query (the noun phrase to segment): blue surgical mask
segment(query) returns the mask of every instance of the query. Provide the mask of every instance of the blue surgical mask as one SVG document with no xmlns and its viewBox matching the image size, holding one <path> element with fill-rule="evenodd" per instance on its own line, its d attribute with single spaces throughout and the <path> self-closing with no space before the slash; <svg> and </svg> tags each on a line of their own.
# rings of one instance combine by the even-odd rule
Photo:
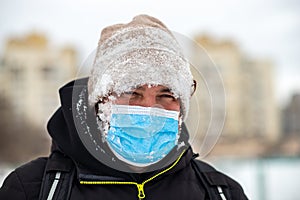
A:
<svg viewBox="0 0 300 200">
<path fill-rule="evenodd" d="M 165 157 L 178 143 L 178 122 L 179 112 L 167 110 L 159 108 L 135 106 L 119 105 L 112 105 L 112 112 L 110 122 L 110 127 L 106 137 L 108 145 L 117 158 L 125 162 L 134 166 L 143 167 L 156 163 Z"/>
</svg>

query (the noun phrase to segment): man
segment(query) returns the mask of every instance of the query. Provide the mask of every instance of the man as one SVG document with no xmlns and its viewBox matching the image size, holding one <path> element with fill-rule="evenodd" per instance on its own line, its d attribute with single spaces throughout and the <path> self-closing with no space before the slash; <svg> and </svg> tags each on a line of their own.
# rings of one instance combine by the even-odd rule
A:
<svg viewBox="0 0 300 200">
<path fill-rule="evenodd" d="M 119 24 L 108 27 L 102 31 L 92 71 L 88 79 L 76 80 L 60 88 L 61 106 L 52 117 L 48 124 L 48 131 L 53 140 L 52 153 L 48 158 L 40 158 L 20 167 L 9 175 L 0 191 L 0 199 L 117 199 L 170 199 L 174 200 L 178 199 L 234 199 L 238 200 L 247 199 L 240 185 L 230 178 L 214 169 L 201 161 L 197 161 L 188 141 L 189 137 L 184 122 L 188 113 L 190 99 L 196 88 L 188 63 L 181 51 L 180 47 L 174 37 L 164 24 L 157 19 L 146 15 L 138 15 L 129 24 Z"/>
</svg>

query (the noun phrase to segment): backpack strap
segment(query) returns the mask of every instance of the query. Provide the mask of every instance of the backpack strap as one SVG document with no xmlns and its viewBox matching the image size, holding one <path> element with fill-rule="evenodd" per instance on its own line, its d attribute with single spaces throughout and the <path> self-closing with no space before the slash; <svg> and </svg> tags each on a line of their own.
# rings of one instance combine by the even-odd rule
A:
<svg viewBox="0 0 300 200">
<path fill-rule="evenodd" d="M 61 153 L 55 150 L 49 157 L 47 161 L 44 173 L 41 187 L 39 196 L 39 200 L 68 200 L 70 196 L 71 192 L 72 185 L 75 174 L 75 168 L 73 162 L 70 158 L 65 156 Z"/>
<path fill-rule="evenodd" d="M 202 183 L 208 195 L 209 199 L 214 200 L 218 199 L 225 200 L 231 200 L 230 195 L 228 191 L 227 191 L 229 187 L 226 181 L 225 177 L 221 176 L 221 174 L 214 168 L 208 164 L 201 161 L 200 160 L 192 159 L 191 163 L 198 177 Z"/>
</svg>

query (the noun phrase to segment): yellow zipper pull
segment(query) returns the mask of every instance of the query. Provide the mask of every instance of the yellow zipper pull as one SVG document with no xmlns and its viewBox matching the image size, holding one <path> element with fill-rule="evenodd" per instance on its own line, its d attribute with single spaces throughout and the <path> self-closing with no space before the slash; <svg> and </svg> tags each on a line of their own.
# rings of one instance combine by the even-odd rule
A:
<svg viewBox="0 0 300 200">
<path fill-rule="evenodd" d="M 143 183 L 141 184 L 137 184 L 138 192 L 138 196 L 139 200 L 146 198 L 145 197 L 144 188 L 144 184 Z"/>
</svg>

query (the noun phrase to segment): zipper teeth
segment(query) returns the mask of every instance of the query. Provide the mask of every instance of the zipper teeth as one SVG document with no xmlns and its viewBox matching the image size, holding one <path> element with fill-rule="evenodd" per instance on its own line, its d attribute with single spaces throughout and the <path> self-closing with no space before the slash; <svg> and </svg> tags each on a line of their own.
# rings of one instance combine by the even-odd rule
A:
<svg viewBox="0 0 300 200">
<path fill-rule="evenodd" d="M 94 184 L 110 185 L 108 184 L 113 185 L 136 185 L 138 190 L 138 197 L 140 200 L 145 198 L 144 187 L 144 183 L 140 184 L 139 184 L 135 182 L 129 182 L 113 181 L 80 181 L 80 184 L 93 184 L 96 185 Z"/>
<path fill-rule="evenodd" d="M 136 185 L 138 190 L 138 198 L 140 199 L 144 199 L 145 197 L 144 189 L 144 185 L 149 182 L 161 175 L 172 169 L 179 161 L 183 155 L 185 151 L 186 150 L 184 150 L 177 159 L 171 166 L 157 174 L 144 181 L 140 184 L 136 182 L 117 181 L 80 181 L 80 184 L 91 184 L 95 185 L 98 184 L 109 185 L 107 184 L 116 185 Z"/>
<path fill-rule="evenodd" d="M 183 152 L 180 154 L 178 158 L 171 166 L 157 174 L 144 181 L 142 184 L 144 184 L 150 181 L 163 174 L 170 170 L 174 167 L 175 167 L 175 166 L 179 161 L 183 155 L 185 151 L 184 149 Z"/>
<path fill-rule="evenodd" d="M 130 184 L 135 185 L 139 183 L 134 182 L 130 182 L 114 181 L 80 181 L 80 184 Z"/>
</svg>

